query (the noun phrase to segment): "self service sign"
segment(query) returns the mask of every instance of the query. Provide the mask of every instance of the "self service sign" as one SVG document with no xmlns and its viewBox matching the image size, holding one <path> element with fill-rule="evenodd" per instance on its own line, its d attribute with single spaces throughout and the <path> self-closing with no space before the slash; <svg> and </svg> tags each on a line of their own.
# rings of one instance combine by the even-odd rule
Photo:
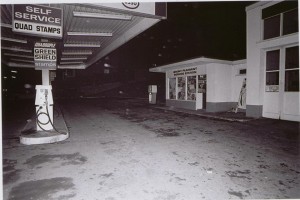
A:
<svg viewBox="0 0 300 200">
<path fill-rule="evenodd" d="M 56 47 L 55 49 L 56 44 L 55 43 L 43 42 L 36 42 L 34 48 L 34 55 L 35 69 L 48 69 L 52 70 L 56 69 L 57 54 Z"/>
<path fill-rule="evenodd" d="M 13 31 L 16 32 L 40 36 L 58 38 L 62 38 L 62 10 L 58 8 L 49 7 L 37 5 L 22 5 L 17 4 L 13 6 Z"/>
</svg>

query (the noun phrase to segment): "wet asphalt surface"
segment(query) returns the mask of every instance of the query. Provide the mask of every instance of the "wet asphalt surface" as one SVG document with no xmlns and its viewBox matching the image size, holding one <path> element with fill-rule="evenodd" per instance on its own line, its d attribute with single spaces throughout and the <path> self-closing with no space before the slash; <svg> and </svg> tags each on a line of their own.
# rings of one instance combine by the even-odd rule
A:
<svg viewBox="0 0 300 200">
<path fill-rule="evenodd" d="M 254 120 L 244 123 L 213 120 L 191 115 L 160 110 L 140 100 L 130 99 L 75 99 L 59 101 L 70 133 L 70 138 L 65 141 L 53 144 L 26 146 L 18 143 L 18 134 L 31 114 L 31 101 L 16 104 L 12 103 L 4 109 L 3 118 L 3 159 L 4 199 L 11 200 L 39 199 L 44 200 L 82 199 L 87 200 L 91 199 L 108 200 L 129 199 L 170 200 L 185 199 L 279 199 L 300 198 L 299 182 L 300 170 L 299 143 L 299 123 L 265 119 Z"/>
</svg>

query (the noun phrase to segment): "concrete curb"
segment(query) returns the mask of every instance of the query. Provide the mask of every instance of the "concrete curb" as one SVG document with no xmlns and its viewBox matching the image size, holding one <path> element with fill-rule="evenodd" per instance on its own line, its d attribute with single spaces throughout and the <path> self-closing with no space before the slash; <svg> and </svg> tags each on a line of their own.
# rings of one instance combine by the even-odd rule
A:
<svg viewBox="0 0 300 200">
<path fill-rule="evenodd" d="M 21 135 L 20 138 L 20 143 L 22 144 L 29 145 L 42 144 L 46 144 L 58 142 L 66 140 L 69 136 L 69 133 L 61 134 L 63 133 L 51 132 L 38 131 L 31 134 L 25 135 Z"/>
<path fill-rule="evenodd" d="M 68 137 L 69 139 L 69 134 L 68 129 L 63 116 L 62 112 L 59 108 L 57 111 L 59 116 L 54 119 L 55 126 L 58 131 L 58 132 L 54 130 L 48 131 L 37 131 L 36 129 L 35 116 L 32 117 L 32 119 L 27 120 L 27 122 L 21 133 L 20 137 L 20 143 L 26 145 L 45 144 L 54 143 L 66 140 Z"/>
<path fill-rule="evenodd" d="M 187 111 L 176 110 L 162 107 L 154 107 L 152 108 L 163 110 L 174 112 L 186 114 L 194 115 L 202 117 L 211 119 L 227 121 L 234 122 L 242 122 L 242 123 L 250 121 L 255 120 L 254 118 L 252 119 L 240 119 L 230 118 L 219 116 L 215 116 L 207 114 L 194 113 Z"/>
</svg>

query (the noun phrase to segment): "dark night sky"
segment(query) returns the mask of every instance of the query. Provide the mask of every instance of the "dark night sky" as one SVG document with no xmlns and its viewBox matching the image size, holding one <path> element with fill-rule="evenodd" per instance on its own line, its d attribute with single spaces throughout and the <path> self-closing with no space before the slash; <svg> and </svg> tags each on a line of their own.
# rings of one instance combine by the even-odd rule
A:
<svg viewBox="0 0 300 200">
<path fill-rule="evenodd" d="M 127 68 L 131 69 L 142 68 L 147 68 L 176 62 L 202 56 L 206 57 L 229 60 L 246 59 L 246 16 L 245 7 L 254 2 L 173 2 L 167 4 L 168 13 L 167 20 L 163 20 L 138 36 L 109 55 L 109 59 L 110 64 L 117 68 Z M 99 65 L 105 63 L 104 59 Z M 92 68 L 97 67 L 97 65 L 90 67 Z"/>
</svg>

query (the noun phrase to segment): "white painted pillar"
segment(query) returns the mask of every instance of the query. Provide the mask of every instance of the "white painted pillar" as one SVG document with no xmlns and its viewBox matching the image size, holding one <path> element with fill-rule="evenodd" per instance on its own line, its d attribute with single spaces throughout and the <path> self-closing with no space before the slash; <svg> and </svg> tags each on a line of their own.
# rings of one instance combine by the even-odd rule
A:
<svg viewBox="0 0 300 200">
<path fill-rule="evenodd" d="M 43 69 L 42 72 L 42 85 L 50 85 L 50 76 L 49 75 L 50 73 L 48 69 Z"/>
<path fill-rule="evenodd" d="M 264 86 L 264 69 L 263 71 L 264 60 L 262 54 L 262 50 L 260 49 L 258 44 L 261 40 L 261 36 L 262 32 L 261 29 L 262 25 L 261 16 L 261 9 L 262 8 L 258 7 L 253 9 L 247 10 L 247 52 L 247 84 L 246 107 L 247 105 L 246 111 L 246 115 L 250 117 L 261 117 L 262 115 L 263 96 Z"/>
</svg>

